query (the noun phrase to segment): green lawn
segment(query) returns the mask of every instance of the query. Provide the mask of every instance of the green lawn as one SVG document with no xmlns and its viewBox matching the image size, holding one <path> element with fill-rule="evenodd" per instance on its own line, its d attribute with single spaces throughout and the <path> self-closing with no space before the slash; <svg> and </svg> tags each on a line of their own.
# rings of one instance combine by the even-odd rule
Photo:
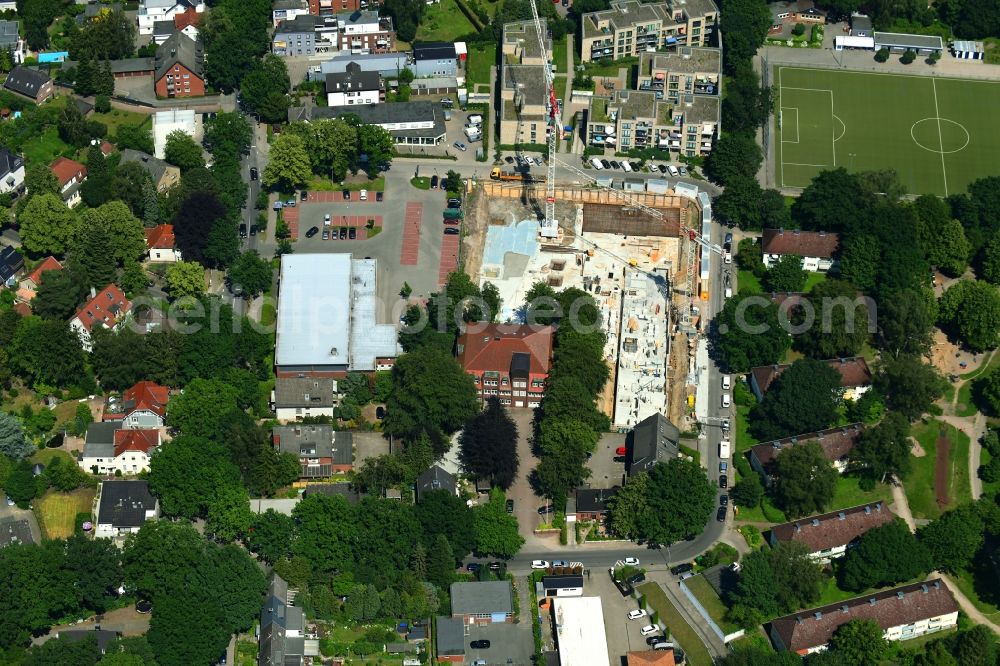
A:
<svg viewBox="0 0 1000 666">
<path fill-rule="evenodd" d="M 749 423 L 748 415 L 751 408 L 747 406 L 737 405 L 735 419 L 735 441 L 736 453 L 743 453 L 759 442 L 750 434 L 748 429 Z"/>
<path fill-rule="evenodd" d="M 859 478 L 852 476 L 839 475 L 834 495 L 829 505 L 829 510 L 834 510 L 856 506 L 881 500 L 888 504 L 891 500 L 891 489 L 890 485 L 878 483 L 872 491 L 862 490 L 859 486 Z"/>
<path fill-rule="evenodd" d="M 567 73 L 566 69 L 567 57 L 567 39 L 564 35 L 563 39 L 553 42 L 552 50 L 553 54 L 553 64 L 555 65 L 556 71 L 565 74 Z"/>
<path fill-rule="evenodd" d="M 983 600 L 977 590 L 977 585 L 984 586 L 990 584 L 977 579 L 971 571 L 963 571 L 958 575 L 953 575 L 952 579 L 963 593 L 967 596 L 976 608 L 986 615 L 987 619 L 995 623 L 1000 622 L 1000 605 Z M 992 582 L 995 598 L 997 594 L 996 590 L 998 585 L 998 573 L 994 570 L 979 572 L 984 575 L 991 575 L 993 578 Z"/>
<path fill-rule="evenodd" d="M 43 538 L 48 539 L 67 538 L 73 534 L 75 528 L 76 514 L 81 513 L 89 513 L 92 509 L 96 490 L 92 488 L 82 488 L 69 493 L 50 491 L 40 498 L 34 499 L 34 512 L 39 524 Z"/>
<path fill-rule="evenodd" d="M 427 6 L 418 28 L 416 38 L 416 42 L 431 41 L 447 41 L 454 42 L 459 38 L 476 32 L 476 28 L 460 10 L 455 0 L 440 0 L 440 2 Z"/>
<path fill-rule="evenodd" d="M 616 77 L 622 68 L 629 70 L 638 63 L 638 59 L 634 57 L 613 61 L 591 62 L 583 63 L 585 68 L 585 73 L 593 77 Z"/>
<path fill-rule="evenodd" d="M 488 86 L 490 82 L 490 74 L 491 68 L 496 59 L 496 45 L 491 43 L 489 44 L 478 44 L 470 45 L 466 65 L 466 79 L 469 84 L 480 84 Z"/>
<path fill-rule="evenodd" d="M 763 288 L 759 280 L 752 272 L 744 270 L 738 270 L 737 277 L 738 293 L 745 294 L 763 293 Z"/>
<path fill-rule="evenodd" d="M 568 80 L 566 76 L 560 75 L 554 77 L 554 81 L 553 84 L 555 88 L 557 97 L 563 99 L 565 103 L 566 98 L 567 84 Z"/>
<path fill-rule="evenodd" d="M 997 353 L 995 350 L 989 353 L 991 355 L 988 361 L 980 365 L 980 367 L 967 373 L 962 374 L 960 375 L 962 379 L 974 379 L 1000 364 L 1000 353 Z"/>
<path fill-rule="evenodd" d="M 983 482 L 982 485 L 983 495 L 994 495 L 1000 492 L 1000 481 L 994 481 L 996 482 L 989 483 Z M 992 457 L 989 451 L 984 448 L 981 451 L 980 465 L 985 465 L 989 463 Z"/>
<path fill-rule="evenodd" d="M 236 658 L 237 666 L 256 666 L 258 657 L 257 643 L 255 641 L 243 640 L 238 640 L 236 648 Z"/>
<path fill-rule="evenodd" d="M 687 657 L 687 663 L 693 666 L 711 666 L 713 661 L 705 646 L 670 601 L 657 583 L 649 582 L 636 589 L 646 597 L 648 605 L 658 613 L 660 620 L 666 624 L 670 635 L 673 639 L 684 651 Z"/>
<path fill-rule="evenodd" d="M 827 277 L 827 273 L 813 272 L 808 272 L 806 282 L 803 291 L 808 292 L 816 285 L 826 281 Z"/>
<path fill-rule="evenodd" d="M 151 116 L 144 114 L 117 109 L 113 109 L 106 113 L 93 113 L 89 119 L 96 120 L 108 127 L 108 136 L 114 136 L 121 125 L 142 125 L 151 127 L 152 123 Z"/>
<path fill-rule="evenodd" d="M 969 437 L 955 428 L 935 420 L 914 426 L 912 433 L 926 453 L 923 457 L 911 457 L 911 471 L 905 480 L 904 485 L 911 511 L 916 518 L 937 518 L 942 512 L 968 500 L 971 496 L 968 468 Z M 951 443 L 948 460 L 949 468 L 949 478 L 948 489 L 949 503 L 942 507 L 937 504 L 935 490 L 935 466 L 937 450 L 936 440 L 943 428 Z"/>
<path fill-rule="evenodd" d="M 967 381 L 961 385 L 958 391 L 958 398 L 955 407 L 955 412 L 957 416 L 964 417 L 974 416 L 978 410 L 973 402 L 972 395 L 972 391 L 973 381 Z"/>
<path fill-rule="evenodd" d="M 778 114 L 776 169 L 777 182 L 784 187 L 804 187 L 821 171 L 843 166 L 854 172 L 894 169 L 907 191 L 916 194 L 961 194 L 974 179 L 1000 174 L 1000 165 L 994 157 L 1000 152 L 1000 140 L 990 110 L 1000 107 L 1000 82 L 893 74 L 809 69 L 779 66 L 774 69 L 773 79 L 777 88 L 776 110 Z"/>
<path fill-rule="evenodd" d="M 28 164 L 40 163 L 47 165 L 71 147 L 60 139 L 56 126 L 49 126 L 41 134 L 33 137 L 26 142 L 23 147 L 24 155 Z"/>
<path fill-rule="evenodd" d="M 821 593 L 820 600 L 813 604 L 814 608 L 835 603 L 879 591 L 888 588 L 873 588 L 859 592 L 848 591 L 841 589 L 837 586 L 835 577 L 831 576 L 826 578 L 821 589 Z M 888 587 L 896 587 L 922 581 L 922 576 L 909 581 Z"/>
<path fill-rule="evenodd" d="M 737 631 L 740 627 L 725 620 L 728 609 L 702 574 L 683 581 L 684 583 L 723 632 L 727 634 Z"/>
</svg>

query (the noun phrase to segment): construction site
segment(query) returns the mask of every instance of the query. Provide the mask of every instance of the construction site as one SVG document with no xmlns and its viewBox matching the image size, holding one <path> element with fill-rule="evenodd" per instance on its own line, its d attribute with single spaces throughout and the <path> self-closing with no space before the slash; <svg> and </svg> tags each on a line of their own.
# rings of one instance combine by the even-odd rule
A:
<svg viewBox="0 0 1000 666">
<path fill-rule="evenodd" d="M 694 426 L 694 412 L 686 397 L 696 392 L 687 382 L 701 323 L 699 319 L 701 294 L 708 292 L 707 273 L 700 268 L 707 255 L 688 231 L 701 226 L 706 198 L 689 186 L 663 194 L 623 193 L 597 187 L 554 187 L 553 217 L 542 214 L 547 194 L 545 185 L 488 182 L 476 184 L 466 213 L 463 255 L 467 274 L 480 285 L 489 282 L 497 287 L 503 302 L 500 321 L 522 322 L 527 292 L 539 281 L 559 290 L 574 286 L 592 295 L 600 309 L 606 338 L 605 357 L 612 374 L 599 405 L 617 430 L 626 431 L 651 414 L 660 412 L 684 430 Z"/>
</svg>

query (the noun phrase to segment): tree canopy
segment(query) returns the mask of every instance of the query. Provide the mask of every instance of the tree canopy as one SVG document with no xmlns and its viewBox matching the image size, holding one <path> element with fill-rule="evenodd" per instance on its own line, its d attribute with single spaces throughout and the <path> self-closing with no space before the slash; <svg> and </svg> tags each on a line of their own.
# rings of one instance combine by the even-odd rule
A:
<svg viewBox="0 0 1000 666">
<path fill-rule="evenodd" d="M 916 538 L 899 518 L 887 524 L 870 530 L 863 534 L 855 547 L 848 550 L 838 570 L 839 584 L 844 589 L 859 592 L 872 588 L 885 587 L 914 579 L 930 571 L 932 563 L 929 552 Z"/>
<path fill-rule="evenodd" d="M 744 626 L 752 626 L 771 618 L 803 608 L 810 608 L 820 597 L 820 588 L 824 578 L 821 567 L 810 555 L 809 547 L 800 542 L 779 542 L 775 548 L 751 552 L 742 559 L 739 579 L 730 595 L 732 619 Z"/>
<path fill-rule="evenodd" d="M 994 286 L 982 281 L 970 280 L 962 280 L 944 292 L 939 301 L 938 321 L 948 332 L 959 340 L 972 351 L 980 352 L 996 348 L 1000 331 L 1000 292 Z"/>
<path fill-rule="evenodd" d="M 612 528 L 619 534 L 657 544 L 670 544 L 690 538 L 703 530 L 715 505 L 715 489 L 708 481 L 703 469 L 696 463 L 677 458 L 654 466 L 650 471 L 631 477 L 622 490 L 611 500 L 609 513 Z"/>
<path fill-rule="evenodd" d="M 800 359 L 785 370 L 774 380 L 761 400 L 751 411 L 751 431 L 760 440 L 769 440 L 822 430 L 834 423 L 837 417 L 837 408 L 841 377 L 838 371 L 825 362 L 811 359 Z"/>
<path fill-rule="evenodd" d="M 711 351 L 725 372 L 748 372 L 753 367 L 777 363 L 791 344 L 791 338 L 779 322 L 778 306 L 769 300 L 756 295 L 738 296 L 726 300 L 724 307 L 713 319 L 711 325 Z"/>
<path fill-rule="evenodd" d="M 516 424 L 500 403 L 497 397 L 493 396 L 487 401 L 485 410 L 475 416 L 465 424 L 459 439 L 459 457 L 465 471 L 481 479 L 489 479 L 493 485 L 506 490 L 513 484 L 518 468 L 518 456 L 517 449 L 518 433 Z"/>
</svg>

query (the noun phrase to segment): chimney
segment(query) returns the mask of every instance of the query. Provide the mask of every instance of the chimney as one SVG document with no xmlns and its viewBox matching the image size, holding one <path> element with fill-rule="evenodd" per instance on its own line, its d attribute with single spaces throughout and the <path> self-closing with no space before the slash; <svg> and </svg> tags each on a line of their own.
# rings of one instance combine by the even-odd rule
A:
<svg viewBox="0 0 1000 666">
<path fill-rule="evenodd" d="M 92 299 L 96 297 L 96 288 L 92 286 L 90 289 L 90 296 Z"/>
</svg>

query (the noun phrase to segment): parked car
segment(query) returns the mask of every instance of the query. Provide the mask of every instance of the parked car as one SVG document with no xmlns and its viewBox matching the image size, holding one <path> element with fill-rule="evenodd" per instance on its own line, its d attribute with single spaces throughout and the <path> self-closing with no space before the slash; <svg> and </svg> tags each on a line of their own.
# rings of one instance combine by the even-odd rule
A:
<svg viewBox="0 0 1000 666">
<path fill-rule="evenodd" d="M 718 479 L 719 487 L 723 489 L 728 489 L 728 478 L 726 474 L 721 474 Z"/>
<path fill-rule="evenodd" d="M 470 562 L 466 567 L 467 571 L 472 572 L 476 572 L 480 570 L 481 566 L 479 563 L 474 562 Z"/>
<path fill-rule="evenodd" d="M 509 155 L 504 158 L 504 160 L 508 165 L 512 165 L 514 162 L 514 158 Z"/>
<path fill-rule="evenodd" d="M 679 167 L 678 168 L 679 174 L 681 177 L 685 177 L 689 174 L 685 166 L 681 166 Z"/>
<path fill-rule="evenodd" d="M 603 170 L 604 168 L 602 162 L 595 157 L 590 160 L 592 166 L 597 170 Z"/>
<path fill-rule="evenodd" d="M 324 226 L 330 226 L 331 222 L 331 215 L 328 213 L 324 215 Z"/>
<path fill-rule="evenodd" d="M 376 194 L 376 200 L 377 202 L 381 202 L 383 201 L 384 193 L 381 191 L 377 191 Z"/>
<path fill-rule="evenodd" d="M 731 232 L 727 232 L 725 236 L 724 242 L 723 246 L 725 250 L 730 251 L 732 246 L 733 239 L 733 235 Z"/>
<path fill-rule="evenodd" d="M 248 229 L 246 224 L 240 224 L 239 227 L 239 236 L 242 238 L 246 238 L 247 236 Z"/>
<path fill-rule="evenodd" d="M 538 508 L 538 514 L 543 515 L 553 512 L 553 506 L 549 503 Z"/>
<path fill-rule="evenodd" d="M 470 647 L 473 649 L 489 649 L 491 642 L 488 640 L 483 639 L 479 640 L 475 640 L 470 642 Z"/>
<path fill-rule="evenodd" d="M 727 513 L 727 508 L 719 506 L 717 513 L 716 518 L 718 522 L 725 522 Z"/>
<path fill-rule="evenodd" d="M 634 620 L 642 618 L 647 616 L 646 610 L 639 608 L 641 609 L 636 609 L 629 612 L 627 616 L 629 620 Z"/>
<path fill-rule="evenodd" d="M 439 179 L 437 175 L 433 175 L 430 181 L 430 185 L 431 189 L 435 189 L 437 188 Z"/>
<path fill-rule="evenodd" d="M 638 566 L 640 563 L 638 558 L 634 557 L 625 557 L 624 560 L 624 564 L 628 566 Z"/>
<path fill-rule="evenodd" d="M 446 227 L 444 230 L 444 234 L 447 235 L 458 235 L 460 232 L 458 228 L 456 227 Z"/>
<path fill-rule="evenodd" d="M 463 152 L 467 150 L 467 146 L 464 142 L 457 141 L 453 144 L 456 149 L 463 151 Z"/>
<path fill-rule="evenodd" d="M 254 181 L 258 180 L 259 176 L 259 172 L 257 168 L 255 167 L 251 167 L 250 172 L 250 177 L 252 181 Z"/>
<path fill-rule="evenodd" d="M 646 636 L 650 635 L 656 632 L 658 630 L 655 626 L 650 624 L 643 627 L 640 631 L 641 635 Z"/>
<path fill-rule="evenodd" d="M 252 238 L 254 235 L 255 237 L 258 232 L 258 228 L 256 224 L 252 224 L 249 228 L 249 234 Z"/>
<path fill-rule="evenodd" d="M 551 566 L 555 568 L 556 567 L 569 567 L 571 562 L 564 560 L 551 560 Z"/>
<path fill-rule="evenodd" d="M 357 228 L 355 227 L 350 227 L 348 230 L 348 238 L 352 240 L 356 239 L 357 237 Z"/>
<path fill-rule="evenodd" d="M 307 238 L 311 238 L 315 236 L 319 231 L 318 227 L 314 226 L 307 231 L 305 235 Z"/>
<path fill-rule="evenodd" d="M 659 171 L 663 174 L 667 174 L 668 170 L 666 164 L 660 164 L 658 167 Z"/>
<path fill-rule="evenodd" d="M 670 569 L 671 573 L 676 576 L 689 572 L 693 570 L 693 565 L 689 562 L 685 562 L 675 566 Z"/>
<path fill-rule="evenodd" d="M 720 461 L 719 466 L 719 473 L 720 473 L 724 474 L 728 472 L 728 463 L 725 461 Z"/>
<path fill-rule="evenodd" d="M 623 456 L 614 456 L 613 458 L 613 462 L 617 463 L 621 463 L 623 464 L 627 461 L 626 456 L 622 455 Z"/>
<path fill-rule="evenodd" d="M 730 375 L 723 375 L 721 381 L 722 389 L 727 391 L 731 389 L 731 379 Z"/>
<path fill-rule="evenodd" d="M 675 177 L 679 176 L 679 172 L 675 166 L 671 165 L 667 165 L 667 169 L 670 175 Z"/>
<path fill-rule="evenodd" d="M 295 207 L 296 205 L 296 200 L 293 198 L 285 201 L 284 205 L 286 206 L 284 207 Z"/>
<path fill-rule="evenodd" d="M 729 501 L 729 496 L 726 494 L 722 494 L 719 499 L 720 507 L 728 507 Z"/>
<path fill-rule="evenodd" d="M 365 189 L 361 189 L 359 193 L 359 200 L 362 201 L 367 201 L 368 199 L 368 191 Z"/>
<path fill-rule="evenodd" d="M 600 160 L 600 161 L 602 165 L 605 169 L 609 169 L 612 168 L 612 163 L 605 159 Z"/>
<path fill-rule="evenodd" d="M 622 160 L 621 165 L 622 169 L 627 172 L 632 172 L 633 170 L 631 163 L 626 160 Z"/>
<path fill-rule="evenodd" d="M 616 170 L 621 168 L 621 164 L 617 161 L 615 160 L 610 160 L 610 165 L 613 169 L 617 169 Z"/>
<path fill-rule="evenodd" d="M 648 646 L 652 646 L 665 640 L 666 637 L 661 635 L 655 635 L 647 637 L 646 642 Z"/>
<path fill-rule="evenodd" d="M 507 513 L 513 513 L 514 509 L 514 500 L 510 499 L 506 499 L 506 507 Z"/>
<path fill-rule="evenodd" d="M 448 107 L 452 107 L 454 104 L 454 100 L 449 97 L 445 97 L 440 100 L 442 105 L 443 106 Z"/>
<path fill-rule="evenodd" d="M 729 250 L 724 253 L 724 263 L 728 265 L 728 264 L 732 264 L 732 254 Z"/>
<path fill-rule="evenodd" d="M 731 397 L 729 393 L 723 393 L 722 396 L 721 404 L 723 408 L 729 408 L 731 404 Z"/>
<path fill-rule="evenodd" d="M 621 447 L 617 447 L 615 451 L 616 455 L 625 455 L 626 453 L 626 447 L 622 446 Z"/>
<path fill-rule="evenodd" d="M 344 200 L 349 200 L 351 199 L 351 195 L 350 190 L 346 189 L 345 189 L 343 190 L 342 191 L 342 195 Z"/>
<path fill-rule="evenodd" d="M 329 230 L 325 229 L 324 229 L 322 233 L 322 240 L 329 240 L 330 236 L 330 234 Z"/>
<path fill-rule="evenodd" d="M 498 561 L 493 561 L 488 564 L 488 568 L 492 571 L 498 571 L 502 569 L 503 563 Z"/>
<path fill-rule="evenodd" d="M 302 201 L 306 201 L 308 197 L 308 190 L 301 190 L 300 193 L 300 200 Z"/>
<path fill-rule="evenodd" d="M 674 649 L 674 643 L 665 641 L 655 642 L 657 643 L 652 644 L 652 649 L 657 651 L 662 650 Z"/>
<path fill-rule="evenodd" d="M 531 563 L 531 569 L 545 569 L 549 567 L 549 562 L 544 560 L 533 560 Z"/>
</svg>

